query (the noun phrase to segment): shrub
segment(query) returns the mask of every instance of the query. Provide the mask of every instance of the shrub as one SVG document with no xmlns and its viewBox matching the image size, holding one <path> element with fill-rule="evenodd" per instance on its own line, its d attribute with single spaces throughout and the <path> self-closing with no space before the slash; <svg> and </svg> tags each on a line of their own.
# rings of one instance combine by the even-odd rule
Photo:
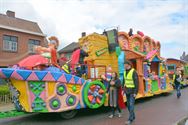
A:
<svg viewBox="0 0 188 125">
<path fill-rule="evenodd" d="M 10 94 L 9 88 L 8 85 L 0 85 L 0 95 L 3 95 Z"/>
</svg>

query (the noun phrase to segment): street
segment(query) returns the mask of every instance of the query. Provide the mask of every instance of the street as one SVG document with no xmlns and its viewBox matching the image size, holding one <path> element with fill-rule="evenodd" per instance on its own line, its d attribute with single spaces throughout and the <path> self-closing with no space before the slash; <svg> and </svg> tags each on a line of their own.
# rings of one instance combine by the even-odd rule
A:
<svg viewBox="0 0 188 125">
<path fill-rule="evenodd" d="M 160 95 L 150 98 L 141 99 L 136 101 L 135 111 L 136 113 L 136 119 L 133 123 L 132 125 L 172 125 L 183 117 L 187 115 L 188 115 L 188 87 L 183 89 L 182 90 L 182 95 L 180 99 L 176 99 L 176 93 L 174 90 L 172 93 L 164 95 Z M 128 116 L 128 112 L 127 109 L 124 109 L 121 118 L 115 117 L 111 119 L 107 118 L 110 113 L 110 109 L 106 107 L 102 107 L 102 108 L 96 110 L 84 109 L 79 111 L 75 118 L 68 120 L 63 119 L 57 114 L 51 113 L 53 114 L 33 114 L 28 116 L 22 117 L 24 116 L 14 118 L 2 119 L 0 121 L 0 125 L 53 125 L 106 125 L 124 125 L 124 123 Z"/>
</svg>

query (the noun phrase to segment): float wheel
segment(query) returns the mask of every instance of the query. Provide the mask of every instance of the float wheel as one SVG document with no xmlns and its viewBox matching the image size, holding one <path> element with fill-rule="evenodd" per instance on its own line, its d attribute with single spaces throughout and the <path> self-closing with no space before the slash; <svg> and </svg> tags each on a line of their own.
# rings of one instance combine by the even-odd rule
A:
<svg viewBox="0 0 188 125">
<path fill-rule="evenodd" d="M 103 83 L 99 81 L 92 81 L 94 82 L 87 83 L 84 89 L 84 101 L 87 106 L 92 109 L 95 109 L 100 107 L 104 104 L 106 97 L 106 89 Z"/>
<path fill-rule="evenodd" d="M 78 111 L 76 110 L 72 110 L 68 111 L 62 112 L 61 111 L 60 116 L 65 119 L 70 119 L 74 117 L 76 116 L 74 115 L 76 115 Z"/>
</svg>

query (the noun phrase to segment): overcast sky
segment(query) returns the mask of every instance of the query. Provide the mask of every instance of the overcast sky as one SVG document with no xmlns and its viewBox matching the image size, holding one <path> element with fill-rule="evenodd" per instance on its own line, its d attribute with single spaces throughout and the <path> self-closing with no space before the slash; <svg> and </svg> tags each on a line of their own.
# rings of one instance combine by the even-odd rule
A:
<svg viewBox="0 0 188 125">
<path fill-rule="evenodd" d="M 135 34 L 137 30 L 145 32 L 143 33 L 149 36 L 155 40 L 161 42 L 161 55 L 167 58 L 171 57 L 175 58 L 179 58 L 183 51 L 188 52 L 188 0 L 0 0 L 0 13 L 5 14 L 7 10 L 15 11 L 16 17 L 25 19 L 33 21 L 38 23 L 42 30 L 44 34 L 48 36 L 55 35 L 61 40 L 61 44 L 59 49 L 65 46 L 74 41 L 78 41 L 83 31 L 89 34 L 95 32 L 102 33 L 104 29 L 112 27 L 119 27 L 120 30 L 128 32 L 129 28 L 133 28 Z"/>
</svg>

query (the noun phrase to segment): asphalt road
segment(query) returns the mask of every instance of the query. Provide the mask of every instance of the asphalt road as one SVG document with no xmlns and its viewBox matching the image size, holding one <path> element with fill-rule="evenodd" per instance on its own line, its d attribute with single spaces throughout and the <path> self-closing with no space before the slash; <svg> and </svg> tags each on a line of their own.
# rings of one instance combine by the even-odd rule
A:
<svg viewBox="0 0 188 125">
<path fill-rule="evenodd" d="M 137 100 L 135 108 L 136 115 L 136 119 L 133 123 L 132 125 L 172 125 L 183 117 L 187 115 L 188 115 L 188 87 L 182 90 L 182 95 L 180 99 L 178 99 L 177 100 L 175 91 L 169 94 L 165 95 L 161 95 L 150 98 L 143 99 L 139 100 Z M 109 119 L 108 116 L 110 113 L 110 109 L 106 107 L 102 107 L 102 108 L 95 110 L 86 109 L 80 110 L 76 117 L 72 119 L 68 120 L 62 119 L 59 115 L 55 113 L 47 114 L 34 114 L 23 117 L 10 118 L 6 119 L 0 119 L 0 125 L 123 125 L 126 120 L 128 116 L 128 112 L 127 109 L 124 109 L 121 118 L 115 117 L 113 119 Z"/>
</svg>

